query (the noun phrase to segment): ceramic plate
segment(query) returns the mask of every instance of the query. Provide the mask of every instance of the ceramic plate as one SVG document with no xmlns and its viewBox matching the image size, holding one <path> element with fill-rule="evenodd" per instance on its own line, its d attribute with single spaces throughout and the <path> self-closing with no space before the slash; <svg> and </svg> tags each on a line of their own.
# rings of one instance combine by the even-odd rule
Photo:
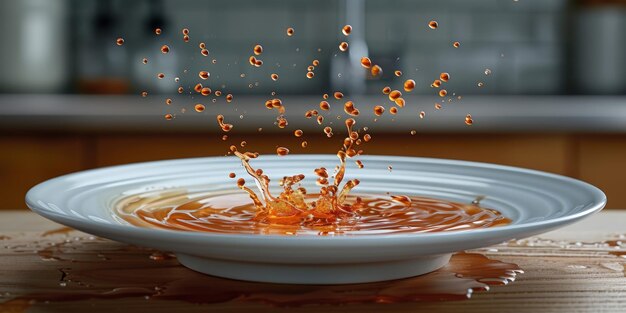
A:
<svg viewBox="0 0 626 313">
<path fill-rule="evenodd" d="M 532 170 L 481 163 L 437 159 L 382 156 L 361 156 L 366 168 L 358 169 L 351 161 L 346 177 L 360 179 L 361 183 L 354 192 L 380 194 L 389 191 L 399 194 L 432 197 L 467 203 L 479 196 L 485 196 L 480 205 L 498 210 L 514 221 L 509 225 L 491 228 L 432 233 L 349 236 L 291 236 L 219 234 L 151 229 L 131 226 L 111 210 L 116 200 L 125 195 L 160 189 L 211 186 L 215 191 L 236 189 L 234 182 L 227 174 L 234 171 L 238 177 L 247 177 L 236 157 L 219 157 L 173 160 L 141 163 L 90 170 L 58 177 L 35 186 L 26 194 L 26 202 L 33 211 L 56 222 L 99 236 L 126 243 L 174 252 L 182 264 L 192 269 L 211 275 L 244 280 L 285 283 L 318 284 L 359 283 L 403 278 L 423 274 L 439 268 L 447 263 L 452 253 L 462 250 L 483 247 L 548 231 L 574 222 L 603 208 L 607 200 L 602 191 L 591 185 L 571 178 Z M 330 155 L 293 155 L 285 157 L 263 156 L 252 163 L 274 178 L 301 173 L 309 174 L 317 167 L 335 168 L 337 157 Z"/>
</svg>

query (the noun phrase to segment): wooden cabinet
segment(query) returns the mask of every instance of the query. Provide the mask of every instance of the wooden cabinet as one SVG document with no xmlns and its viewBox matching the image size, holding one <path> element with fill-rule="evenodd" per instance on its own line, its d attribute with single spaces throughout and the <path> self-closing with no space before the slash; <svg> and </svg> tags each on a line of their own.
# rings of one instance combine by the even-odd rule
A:
<svg viewBox="0 0 626 313">
<path fill-rule="evenodd" d="M 578 149 L 579 178 L 597 186 L 604 191 L 607 195 L 608 202 L 607 207 L 614 208 L 626 209 L 626 136 L 582 136 L 580 139 Z"/>
<path fill-rule="evenodd" d="M 226 142 L 221 140 L 222 134 L 208 133 L 171 134 L 94 134 L 82 136 L 66 135 L 42 136 L 27 135 L 15 136 L 0 136 L 2 151 L 0 158 L 0 177 L 3 183 L 0 194 L 5 201 L 0 202 L 0 209 L 14 209 L 25 208 L 23 197 L 28 188 L 41 181 L 55 176 L 88 168 L 153 160 L 224 155 L 232 143 L 238 145 L 244 139 L 247 143 L 244 149 L 273 154 L 278 145 L 286 146 L 294 153 L 335 153 L 344 138 L 338 135 L 331 138 L 320 135 L 305 134 L 304 138 L 296 138 L 290 134 L 238 135 L 233 133 Z M 598 186 L 607 193 L 609 200 L 608 208 L 626 209 L 626 167 L 622 163 L 626 156 L 626 135 L 516 134 L 443 134 L 431 133 L 412 136 L 408 134 L 397 134 L 391 135 L 373 134 L 371 141 L 360 146 L 368 154 L 420 156 L 477 161 L 524 167 L 580 178 Z M 309 143 L 306 149 L 299 146 L 304 139 Z"/>
<path fill-rule="evenodd" d="M 0 180 L 2 184 L 0 191 L 0 209 L 26 209 L 24 198 L 29 188 L 40 182 L 60 175 L 85 169 L 89 167 L 88 158 L 90 154 L 87 150 L 86 140 L 73 136 L 18 136 L 4 137 L 0 136 Z"/>
</svg>

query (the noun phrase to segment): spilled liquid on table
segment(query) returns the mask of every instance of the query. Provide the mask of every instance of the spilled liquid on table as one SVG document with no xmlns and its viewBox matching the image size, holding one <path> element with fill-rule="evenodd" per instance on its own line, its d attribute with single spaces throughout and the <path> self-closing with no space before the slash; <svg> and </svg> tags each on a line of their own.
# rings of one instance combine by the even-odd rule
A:
<svg viewBox="0 0 626 313">
<path fill-rule="evenodd" d="M 164 252 L 127 245 L 78 233 L 68 233 L 64 230 L 50 235 L 24 235 L 12 236 L 11 244 L 4 247 L 2 253 L 20 257 L 26 268 L 36 269 L 40 275 L 25 274 L 19 277 L 8 275 L 0 278 L 0 311 L 7 311 L 11 308 L 47 305 L 59 302 L 93 299 L 111 299 L 130 298 L 154 301 L 172 300 L 208 304 L 235 301 L 263 303 L 274 306 L 297 306 L 327 304 L 338 305 L 357 303 L 386 303 L 463 300 L 470 298 L 473 292 L 486 291 L 493 285 L 505 285 L 515 280 L 517 274 L 523 272 L 517 265 L 490 259 L 482 254 L 472 253 L 458 253 L 452 256 L 449 264 L 434 272 L 417 277 L 383 282 L 343 285 L 295 285 L 248 282 L 227 279 L 201 274 L 188 269 L 179 264 L 174 255 Z M 11 279 L 19 279 L 21 285 L 29 285 L 28 290 L 11 283 Z"/>
</svg>

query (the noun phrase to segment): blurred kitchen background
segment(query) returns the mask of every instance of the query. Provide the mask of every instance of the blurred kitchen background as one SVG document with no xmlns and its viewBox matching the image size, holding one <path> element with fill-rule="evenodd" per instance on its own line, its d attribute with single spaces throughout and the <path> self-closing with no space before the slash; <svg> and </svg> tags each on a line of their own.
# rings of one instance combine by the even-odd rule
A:
<svg viewBox="0 0 626 313">
<path fill-rule="evenodd" d="M 306 110 L 317 109 L 323 93 L 344 92 L 361 111 L 358 123 L 369 126 L 373 139 L 364 149 L 367 154 L 390 154 L 460 159 L 528 167 L 583 179 L 603 189 L 609 197 L 608 208 L 626 210 L 626 0 L 476 0 L 404 1 L 342 0 L 296 1 L 280 0 L 260 1 L 140 0 L 136 1 L 74 0 L 0 0 L 0 182 L 0 209 L 24 209 L 23 196 L 32 185 L 55 176 L 84 169 L 140 161 L 225 154 L 228 146 L 246 139 L 249 149 L 272 154 L 278 144 L 289 147 L 293 153 L 335 153 L 344 135 L 338 130 L 333 138 L 326 138 L 318 124 L 303 117 Z M 409 77 L 418 82 L 414 92 L 403 95 L 408 105 L 396 115 L 386 114 L 375 121 L 371 108 L 379 104 L 392 107 L 380 90 L 387 85 L 399 89 Z M 265 108 L 264 101 L 279 96 L 287 108 L 288 128 L 280 129 L 274 125 L 276 113 Z M 365 54 L 384 69 L 382 77 L 370 77 L 358 62 Z M 448 96 L 441 99 L 430 85 L 443 72 L 449 72 Z M 263 67 L 252 67 L 247 61 L 255 44 L 264 45 Z M 225 141 L 214 114 L 225 114 L 226 121 L 236 126 Z M 225 94 L 203 97 L 192 90 L 199 82 Z M 343 102 L 335 101 L 326 123 L 337 123 Z M 291 135 L 296 128 L 304 129 L 308 148 L 300 148 L 302 139 Z M 320 61 L 311 80 L 304 74 L 314 58 Z M 353 25 L 353 33 L 346 38 L 340 31 L 344 24 Z M 200 69 L 212 73 L 208 81 L 197 78 Z M 349 52 L 341 52 L 337 45 L 343 40 L 350 44 Z M 194 112 L 195 103 L 204 103 L 208 109 L 201 113 Z M 205 42 L 209 56 L 200 55 L 199 42 Z M 190 42 L 183 41 L 182 28 L 189 28 Z M 463 122 L 468 112 L 475 120 L 471 127 Z M 439 22 L 436 31 L 427 27 L 430 20 Z M 167 55 L 159 51 L 164 43 L 172 49 Z M 234 94 L 232 104 L 223 100 L 226 93 Z M 294 36 L 286 36 L 287 27 L 295 28 Z M 280 75 L 277 82 L 270 80 L 271 72 Z M 122 46 L 115 45 L 118 37 L 125 38 Z M 157 80 L 156 73 L 165 73 L 165 78 Z M 163 30 L 161 35 L 154 34 L 157 27 Z"/>
</svg>

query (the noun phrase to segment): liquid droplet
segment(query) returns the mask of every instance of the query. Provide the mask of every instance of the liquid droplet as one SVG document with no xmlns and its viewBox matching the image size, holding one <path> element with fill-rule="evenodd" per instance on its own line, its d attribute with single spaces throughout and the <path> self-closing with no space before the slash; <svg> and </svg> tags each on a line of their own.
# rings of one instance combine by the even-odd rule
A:
<svg viewBox="0 0 626 313">
<path fill-rule="evenodd" d="M 205 106 L 202 104 L 196 104 L 194 108 L 196 112 L 203 112 L 205 110 Z"/>
<path fill-rule="evenodd" d="M 165 54 L 169 53 L 170 49 L 168 45 L 164 45 L 161 47 L 161 51 L 164 55 Z"/>
<path fill-rule="evenodd" d="M 373 109 L 376 116 L 380 116 L 384 113 L 385 109 L 383 106 L 378 105 L 373 108 L 375 109 Z"/>
<path fill-rule="evenodd" d="M 349 46 L 347 42 L 341 42 L 339 45 L 339 49 L 343 52 L 347 51 Z"/>
<path fill-rule="evenodd" d="M 123 45 L 125 41 L 124 39 L 120 37 L 121 38 L 117 38 L 116 43 L 118 46 L 122 46 Z"/>
<path fill-rule="evenodd" d="M 365 68 L 370 68 L 372 64 L 371 60 L 367 57 L 362 57 L 361 60 L 361 65 Z"/>
<path fill-rule="evenodd" d="M 277 155 L 281 156 L 285 156 L 289 154 L 289 149 L 284 147 L 278 147 L 276 150 Z"/>
<path fill-rule="evenodd" d="M 394 101 L 402 96 L 402 93 L 398 90 L 394 90 L 389 93 L 388 97 L 390 101 Z"/>
<path fill-rule="evenodd" d="M 200 71 L 198 74 L 199 77 L 204 80 L 208 79 L 210 77 L 210 73 L 206 71 Z"/>
<path fill-rule="evenodd" d="M 260 45 L 258 44 L 254 46 L 253 51 L 255 55 L 259 55 L 263 53 L 263 47 Z"/>
<path fill-rule="evenodd" d="M 295 31 L 294 32 L 294 28 L 288 27 L 290 28 L 287 28 L 286 32 L 289 37 L 293 36 Z"/>
<path fill-rule="evenodd" d="M 429 28 L 433 29 L 437 29 L 438 27 L 438 22 L 434 20 L 431 20 L 428 24 Z"/>
<path fill-rule="evenodd" d="M 370 72 L 373 77 L 376 77 L 382 75 L 382 69 L 379 65 L 375 65 L 371 68 Z"/>
<path fill-rule="evenodd" d="M 410 92 L 415 88 L 416 84 L 414 80 L 410 79 L 404 82 L 404 90 L 408 92 Z"/>
<path fill-rule="evenodd" d="M 345 36 L 349 36 L 352 30 L 352 26 L 350 25 L 346 25 L 342 28 L 342 32 Z"/>
</svg>

